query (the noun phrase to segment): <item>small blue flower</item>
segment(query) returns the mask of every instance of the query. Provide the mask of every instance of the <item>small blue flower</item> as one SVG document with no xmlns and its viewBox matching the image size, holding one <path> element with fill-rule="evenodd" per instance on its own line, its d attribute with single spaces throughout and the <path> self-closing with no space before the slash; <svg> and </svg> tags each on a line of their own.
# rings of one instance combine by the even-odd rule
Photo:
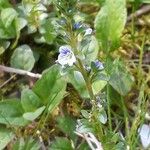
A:
<svg viewBox="0 0 150 150">
<path fill-rule="evenodd" d="M 85 31 L 85 32 L 84 36 L 92 34 L 93 31 L 92 28 L 87 28 Z"/>
<path fill-rule="evenodd" d="M 73 27 L 75 30 L 76 30 L 82 27 L 82 26 L 81 22 L 78 22 L 74 24 Z"/>
<path fill-rule="evenodd" d="M 57 62 L 61 65 L 62 65 L 63 68 L 66 64 L 67 65 L 72 66 L 76 61 L 76 59 L 74 53 L 72 51 L 71 46 L 67 45 L 63 46 L 62 45 L 59 49 L 59 51 L 60 55 L 59 53 L 58 58 L 56 62 Z"/>
<path fill-rule="evenodd" d="M 104 67 L 102 63 L 98 60 L 96 60 L 94 61 L 95 67 L 99 70 L 105 69 L 104 68 Z"/>
</svg>

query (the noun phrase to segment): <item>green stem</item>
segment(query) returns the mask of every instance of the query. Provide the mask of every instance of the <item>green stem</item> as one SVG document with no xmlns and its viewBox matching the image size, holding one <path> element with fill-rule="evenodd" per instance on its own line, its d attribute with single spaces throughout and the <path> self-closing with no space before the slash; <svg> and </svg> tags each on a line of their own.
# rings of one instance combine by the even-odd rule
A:
<svg viewBox="0 0 150 150">
<path fill-rule="evenodd" d="M 93 99 L 96 103 L 96 98 L 95 98 L 91 84 L 91 82 L 87 74 L 86 70 L 85 70 L 83 65 L 80 59 L 78 59 L 78 63 L 80 68 L 80 70 L 86 83 L 86 86 L 91 99 L 92 101 Z"/>
<path fill-rule="evenodd" d="M 137 135 L 137 131 L 139 126 L 144 123 L 145 115 L 147 110 L 147 106 L 148 106 L 146 99 L 148 98 L 144 95 L 144 90 L 146 85 L 144 82 L 142 86 L 141 84 L 140 92 L 138 100 L 139 100 L 137 110 L 135 117 L 135 119 L 131 122 L 133 122 L 131 127 L 129 136 L 127 140 L 128 144 L 129 143 L 131 150 L 134 150 L 134 148 L 138 139 Z M 139 110 L 141 111 L 139 114 Z"/>
<path fill-rule="evenodd" d="M 139 62 L 138 69 L 138 87 L 140 87 L 140 85 L 142 82 L 142 70 L 143 72 L 142 67 L 143 53 L 144 46 L 145 40 L 145 35 L 142 40 L 142 44 L 139 50 L 140 50 Z"/>
<path fill-rule="evenodd" d="M 92 102 L 92 110 L 93 114 L 94 126 L 96 130 L 97 133 L 100 133 L 98 134 L 97 135 L 99 140 L 101 140 L 102 135 L 103 137 L 103 132 L 101 124 L 98 122 L 97 121 L 97 115 L 96 111 L 97 113 L 96 108 L 97 110 L 96 102 L 96 98 L 93 92 L 91 81 L 87 74 L 86 70 L 85 70 L 83 65 L 80 59 L 78 59 L 78 64 L 81 72 L 85 81 L 87 90 L 88 90 L 89 95 Z M 96 122 L 96 127 L 95 125 Z"/>
<path fill-rule="evenodd" d="M 37 130 L 39 129 L 43 129 L 49 116 L 50 116 L 50 113 L 53 112 L 49 110 L 49 108 L 51 104 L 56 97 L 58 93 L 53 97 L 54 98 L 50 101 L 49 102 L 46 107 L 43 113 L 38 125 L 35 131 L 34 135 L 35 135 Z"/>
<path fill-rule="evenodd" d="M 17 33 L 16 39 L 15 40 L 12 46 L 11 45 L 11 49 L 13 49 L 17 46 L 20 35 L 20 33 Z"/>
<path fill-rule="evenodd" d="M 109 89 L 109 83 L 107 83 L 107 104 L 108 118 L 108 122 L 110 131 L 112 131 L 112 126 L 111 115 L 110 102 L 110 97 L 109 92 L 110 94 Z"/>
<path fill-rule="evenodd" d="M 129 123 L 128 118 L 128 114 L 124 101 L 123 97 L 121 96 L 122 109 L 123 109 L 124 116 L 125 128 L 126 135 L 128 138 L 129 134 L 129 125 L 128 127 Z"/>
<path fill-rule="evenodd" d="M 111 112 L 111 102 L 110 93 L 110 89 L 109 91 L 110 87 L 109 82 L 107 82 L 107 86 L 106 89 L 107 91 L 106 92 L 107 96 L 106 94 L 107 100 L 107 107 L 108 121 L 110 131 L 112 132 L 112 127 Z M 106 71 L 108 77 L 109 75 L 109 59 L 110 55 L 109 52 L 109 48 L 107 49 L 106 62 Z"/>
<path fill-rule="evenodd" d="M 131 23 L 132 28 L 131 26 L 131 32 L 132 40 L 134 41 L 135 27 L 134 26 L 135 18 L 133 14 L 131 22 L 132 24 Z M 135 4 L 133 4 L 132 9 L 132 13 L 136 12 L 135 11 Z"/>
</svg>

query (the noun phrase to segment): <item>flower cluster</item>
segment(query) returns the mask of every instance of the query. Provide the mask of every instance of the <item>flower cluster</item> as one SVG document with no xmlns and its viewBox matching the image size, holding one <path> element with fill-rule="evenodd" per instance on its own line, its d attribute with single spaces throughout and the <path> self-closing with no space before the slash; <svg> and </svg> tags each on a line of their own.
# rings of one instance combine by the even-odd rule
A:
<svg viewBox="0 0 150 150">
<path fill-rule="evenodd" d="M 60 64 L 63 67 L 61 68 L 66 68 L 68 66 L 74 66 L 72 65 L 76 62 L 76 56 L 75 56 L 73 51 L 70 45 L 64 45 L 59 48 L 59 53 L 58 58 L 56 62 Z M 83 39 L 80 41 L 81 40 L 77 41 L 80 42 L 83 40 L 83 41 L 88 39 L 88 38 L 92 33 L 93 32 L 92 28 L 88 27 L 80 22 L 78 22 L 73 24 L 73 29 L 76 30 L 81 29 L 82 27 L 81 34 L 83 31 L 84 35 L 83 33 Z M 93 62 L 94 66 L 94 67 L 96 70 L 100 70 L 104 69 L 103 64 L 98 60 L 97 60 Z M 78 50 L 78 55 L 77 57 L 80 58 L 82 57 L 80 56 L 84 56 L 82 49 L 83 48 L 78 47 L 79 51 Z M 84 64 L 85 70 L 89 72 L 90 72 L 91 68 L 92 67 L 88 65 L 90 64 Z M 81 45 L 84 43 L 80 43 Z M 60 20 L 63 21 L 64 23 L 64 20 Z M 86 57 L 82 58 L 85 59 L 85 58 Z"/>
</svg>

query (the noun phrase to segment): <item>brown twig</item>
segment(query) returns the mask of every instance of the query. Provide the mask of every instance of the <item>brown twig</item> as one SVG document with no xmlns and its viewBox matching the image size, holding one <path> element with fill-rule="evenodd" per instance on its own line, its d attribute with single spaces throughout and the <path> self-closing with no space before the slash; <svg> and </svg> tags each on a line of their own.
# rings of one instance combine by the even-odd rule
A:
<svg viewBox="0 0 150 150">
<path fill-rule="evenodd" d="M 128 16 L 127 20 L 128 22 L 132 20 L 133 17 L 138 17 L 149 12 L 150 12 L 150 5 L 145 5 L 147 6 L 144 6 L 140 9 Z"/>
<path fill-rule="evenodd" d="M 7 80 L 1 85 L 0 84 L 0 89 L 10 82 L 16 75 L 14 75 Z"/>
<path fill-rule="evenodd" d="M 37 74 L 27 71 L 20 69 L 19 69 L 8 67 L 1 65 L 0 66 L 0 73 L 2 71 L 12 73 L 20 74 L 21 75 L 25 75 L 35 78 L 41 78 L 42 75 L 41 74 Z"/>
</svg>

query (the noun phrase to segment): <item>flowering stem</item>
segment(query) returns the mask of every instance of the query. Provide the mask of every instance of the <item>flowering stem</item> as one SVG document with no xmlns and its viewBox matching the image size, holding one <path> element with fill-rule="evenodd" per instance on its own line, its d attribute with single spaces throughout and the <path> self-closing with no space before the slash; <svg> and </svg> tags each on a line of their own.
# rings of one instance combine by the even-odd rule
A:
<svg viewBox="0 0 150 150">
<path fill-rule="evenodd" d="M 78 65 L 78 68 L 80 68 L 80 72 L 81 72 L 86 83 L 86 86 L 91 99 L 92 101 L 93 99 L 96 103 L 96 99 L 93 92 L 91 84 L 91 81 L 88 76 L 86 70 L 85 70 L 83 65 L 80 59 L 78 57 L 77 61 Z M 74 54 L 76 55 L 77 54 L 76 41 L 76 37 L 71 30 L 71 27 L 70 29 L 70 44 L 74 50 Z"/>
<path fill-rule="evenodd" d="M 86 83 L 86 86 L 91 99 L 92 100 L 96 102 L 96 99 L 93 92 L 91 84 L 91 81 L 88 77 L 86 70 L 85 70 L 83 65 L 80 59 L 78 59 L 78 63 L 80 68 L 80 70 Z"/>
<path fill-rule="evenodd" d="M 103 132 L 101 124 L 98 122 L 97 121 L 97 113 L 95 111 L 97 106 L 96 105 L 96 98 L 93 92 L 93 91 L 90 78 L 88 76 L 86 70 L 85 70 L 83 65 L 80 59 L 76 60 L 78 61 L 78 66 L 79 64 L 80 71 L 82 74 L 86 84 L 86 87 L 88 91 L 92 104 L 92 109 L 93 115 L 94 125 L 96 122 L 96 124 L 95 128 L 97 133 L 100 133 L 98 134 L 97 135 L 99 140 L 101 140 L 101 138 L 103 134 Z"/>
<path fill-rule="evenodd" d="M 95 128 L 96 128 L 96 133 L 100 133 L 98 134 L 97 134 L 100 141 L 102 136 L 103 136 L 103 132 L 101 124 L 97 121 L 97 115 L 95 112 L 97 106 L 96 105 L 96 98 L 93 92 L 92 86 L 91 79 L 88 75 L 86 70 L 85 70 L 84 66 L 82 62 L 79 58 L 77 58 L 77 62 L 75 66 L 77 67 L 77 68 L 81 73 L 82 74 L 85 81 L 86 87 L 90 97 L 92 104 L 92 109 L 93 115 L 94 125 L 97 122 L 97 124 Z M 68 31 L 70 34 L 70 40 L 69 42 L 71 43 L 69 43 L 73 49 L 74 50 L 74 54 L 76 55 L 78 54 L 77 45 L 76 47 L 77 43 L 77 39 L 76 36 L 72 30 L 71 25 L 70 25 L 68 29 L 70 30 Z"/>
</svg>

